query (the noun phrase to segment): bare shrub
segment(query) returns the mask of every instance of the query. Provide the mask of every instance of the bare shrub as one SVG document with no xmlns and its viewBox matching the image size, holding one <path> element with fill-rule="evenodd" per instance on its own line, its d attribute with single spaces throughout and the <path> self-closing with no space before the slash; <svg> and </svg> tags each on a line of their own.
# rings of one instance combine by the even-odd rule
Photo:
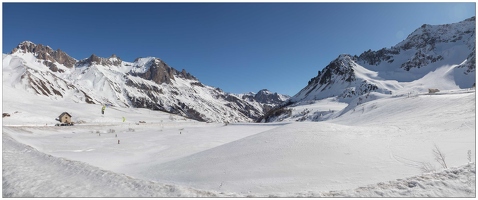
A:
<svg viewBox="0 0 478 200">
<path fill-rule="evenodd" d="M 420 169 L 422 172 L 423 173 L 432 173 L 436 172 L 436 171 L 435 167 L 428 162 L 422 162 L 420 168 Z"/>
<path fill-rule="evenodd" d="M 470 150 L 468 150 L 468 154 L 467 159 L 468 157 L 468 162 L 471 163 L 471 160 L 472 156 L 471 158 L 472 151 Z"/>
<path fill-rule="evenodd" d="M 447 169 L 447 167 L 445 159 L 445 154 L 441 152 L 441 151 L 436 144 L 434 145 L 435 149 L 433 149 L 433 153 L 436 161 L 445 169 Z"/>
</svg>

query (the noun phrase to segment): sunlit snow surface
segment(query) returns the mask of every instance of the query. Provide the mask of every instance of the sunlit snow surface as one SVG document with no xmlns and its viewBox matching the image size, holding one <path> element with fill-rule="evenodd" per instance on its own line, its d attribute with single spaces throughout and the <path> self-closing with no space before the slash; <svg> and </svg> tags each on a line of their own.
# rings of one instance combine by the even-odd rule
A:
<svg viewBox="0 0 478 200">
<path fill-rule="evenodd" d="M 152 57 L 138 59 L 135 63 L 123 62 L 118 66 L 77 66 L 71 69 L 57 63 L 57 67 L 66 73 L 52 72 L 30 53 L 20 52 L 11 55 L 3 54 L 2 85 L 2 112 L 11 115 L 2 119 L 2 197 L 476 197 L 475 149 L 476 145 L 476 91 L 470 88 L 476 81 L 475 71 L 468 72 L 467 64 L 476 41 L 474 32 L 475 24 L 474 19 L 462 23 L 440 26 L 423 26 L 394 48 L 400 50 L 400 54 L 393 55 L 393 59 L 372 66 L 364 60 L 356 62 L 350 55 L 339 55 L 339 61 L 352 68 L 355 81 L 345 81 L 337 74 L 331 76 L 334 84 L 319 85 L 310 84 L 292 98 L 292 104 L 285 108 L 291 110 L 273 117 L 274 123 L 235 123 L 227 124 L 198 122 L 162 112 L 131 108 L 125 92 L 139 99 L 147 96 L 125 83 L 126 78 L 137 85 L 153 86 L 152 82 L 125 73 L 130 72 L 145 73 L 153 62 L 160 62 Z M 209 86 L 202 87 L 194 81 L 175 77 L 171 85 L 160 85 L 164 93 L 157 96 L 167 109 L 178 101 L 188 104 L 212 122 L 251 121 L 246 116 L 227 106 L 228 102 L 213 95 L 224 94 Z M 60 92 L 60 96 L 40 97 L 22 76 L 38 81 L 53 83 L 44 85 Z M 435 57 L 439 55 L 444 57 L 419 68 L 403 69 L 400 65 L 418 57 L 417 51 Z M 436 34 L 436 45 L 426 44 L 426 48 L 400 48 L 412 44 L 424 44 L 422 31 Z M 72 115 L 75 126 L 58 127 L 55 120 L 64 111 Z M 87 93 L 100 102 L 111 102 L 102 116 L 100 104 L 77 103 L 84 102 Z M 377 91 L 355 95 L 343 95 L 351 91 L 359 92 L 363 83 L 376 85 Z M 436 146 L 444 153 L 448 169 L 444 169 L 435 159 L 433 151 Z M 437 94 L 427 94 L 430 88 L 441 89 Z M 453 39 L 459 32 L 465 34 Z M 258 110 L 259 105 L 250 105 Z M 172 90 L 179 94 L 172 96 Z"/>
<path fill-rule="evenodd" d="M 12 115 L 3 119 L 2 149 L 3 185 L 3 197 L 203 197 L 212 196 L 235 197 L 341 197 L 475 197 L 475 164 L 468 165 L 467 152 L 471 150 L 471 161 L 475 163 L 475 91 L 467 89 L 451 89 L 432 95 L 425 94 L 378 96 L 373 100 L 353 107 L 328 99 L 300 106 L 307 109 L 336 110 L 327 120 L 316 122 L 288 122 L 261 124 L 223 124 L 198 122 L 170 114 L 143 109 L 107 107 L 103 117 L 100 105 L 74 103 L 67 100 L 54 100 L 4 86 L 3 111 Z M 54 119 L 64 111 L 69 112 L 77 124 L 71 127 L 56 127 Z M 434 159 L 432 152 L 436 144 L 445 155 L 449 169 L 445 172 Z M 425 162 L 431 164 L 438 173 L 423 173 L 420 169 Z"/>
</svg>

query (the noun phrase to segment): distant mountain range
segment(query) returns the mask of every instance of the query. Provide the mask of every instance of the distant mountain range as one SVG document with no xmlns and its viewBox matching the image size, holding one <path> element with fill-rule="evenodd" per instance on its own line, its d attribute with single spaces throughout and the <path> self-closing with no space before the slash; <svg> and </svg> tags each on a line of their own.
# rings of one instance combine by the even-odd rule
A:
<svg viewBox="0 0 478 200">
<path fill-rule="evenodd" d="M 318 72 L 318 75 L 310 79 L 307 85 L 300 91 L 281 105 L 270 111 L 258 120 L 263 122 L 280 121 L 292 118 L 291 109 L 306 102 L 312 103 L 314 101 L 332 98 L 336 101 L 351 104 L 349 103 L 365 102 L 369 94 L 379 94 L 394 95 L 415 92 L 422 93 L 427 92 L 428 87 L 435 87 L 439 89 L 448 89 L 452 87 L 469 88 L 475 85 L 476 73 L 476 50 L 475 46 L 476 40 L 475 16 L 457 23 L 441 25 L 423 25 L 410 34 L 405 40 L 390 48 L 384 48 L 377 51 L 368 50 L 358 56 L 345 54 L 339 56 Z M 312 121 L 319 119 L 317 115 L 324 116 L 323 113 L 308 114 L 309 110 L 300 118 Z M 440 68 L 447 68 L 440 76 L 432 72 L 444 71 Z M 445 86 L 442 82 L 453 82 Z M 433 80 L 428 79 L 433 76 Z"/>
<path fill-rule="evenodd" d="M 366 102 L 369 95 L 394 95 L 415 92 L 426 92 L 427 87 L 436 87 L 440 89 L 446 89 L 451 87 L 468 88 L 475 84 L 476 53 L 475 16 L 461 22 L 442 25 L 423 25 L 410 34 L 405 40 L 390 48 L 384 48 L 377 51 L 368 50 L 358 56 L 345 54 L 332 61 L 314 77 L 310 79 L 305 87 L 292 97 L 271 92 L 265 89 L 257 93 L 233 94 L 225 92 L 220 89 L 202 84 L 198 79 L 183 69 L 179 71 L 166 64 L 163 60 L 154 57 L 138 58 L 131 62 L 124 61 L 115 55 L 105 59 L 94 55 L 78 61 L 59 49 L 55 50 L 47 46 L 26 41 L 21 43 L 8 54 L 3 54 L 3 87 L 10 87 L 29 91 L 33 94 L 45 96 L 53 101 L 70 100 L 79 103 L 102 104 L 114 106 L 144 108 L 163 111 L 201 121 L 212 122 L 270 122 L 293 118 L 290 110 L 301 104 L 330 98 L 351 105 Z M 319 118 L 308 112 L 302 112 L 301 120 L 315 121 Z M 423 81 L 422 79 L 429 78 L 431 73 L 435 73 L 434 80 Z M 447 67 L 440 77 L 436 75 L 443 67 Z M 441 82 L 448 82 L 444 86 Z"/>
<path fill-rule="evenodd" d="M 27 90 L 33 94 L 42 95 L 53 100 L 70 99 L 79 103 L 102 104 L 113 106 L 145 108 L 164 111 L 200 121 L 215 122 L 248 122 L 256 120 L 260 117 L 269 109 L 283 102 L 286 98 L 282 95 L 262 90 L 253 99 L 246 95 L 237 95 L 224 92 L 220 89 L 202 84 L 197 78 L 184 70 L 179 71 L 169 66 L 163 61 L 154 57 L 138 58 L 133 62 L 124 61 L 115 55 L 108 58 L 102 58 L 93 54 L 87 58 L 80 60 L 71 57 L 60 49 L 54 50 L 47 46 L 26 41 L 21 43 L 8 54 L 3 54 L 3 86 Z"/>
</svg>

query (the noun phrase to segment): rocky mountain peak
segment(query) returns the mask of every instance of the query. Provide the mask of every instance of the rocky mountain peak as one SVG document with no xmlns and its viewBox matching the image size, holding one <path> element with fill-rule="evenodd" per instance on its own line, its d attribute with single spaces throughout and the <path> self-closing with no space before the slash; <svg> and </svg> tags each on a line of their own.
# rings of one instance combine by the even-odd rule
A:
<svg viewBox="0 0 478 200">
<path fill-rule="evenodd" d="M 120 66 L 122 62 L 122 60 L 114 54 L 109 58 L 103 58 L 98 56 L 94 54 L 91 55 L 91 56 L 78 62 L 79 65 L 86 65 L 90 66 L 96 64 L 96 65 L 111 66 Z"/>
<path fill-rule="evenodd" d="M 34 53 L 35 49 L 37 46 L 37 45 L 30 41 L 24 41 L 19 44 L 12 50 L 10 54 L 17 53 L 15 52 L 21 51 L 23 53 Z"/>
<path fill-rule="evenodd" d="M 266 94 L 271 93 L 268 89 L 263 89 L 257 92 L 259 93 L 256 94 L 263 93 L 261 94 Z"/>
<path fill-rule="evenodd" d="M 180 74 L 179 72 L 179 76 L 183 78 L 192 80 L 196 80 L 198 79 L 189 73 L 184 69 L 183 68 Z"/>
<path fill-rule="evenodd" d="M 277 105 L 282 103 L 290 96 L 278 94 L 277 92 L 271 92 L 267 89 L 262 89 L 254 95 L 254 98 L 257 102 L 265 104 L 270 104 Z"/>
<path fill-rule="evenodd" d="M 135 59 L 135 63 L 133 68 L 130 73 L 131 75 L 140 77 L 144 79 L 151 80 L 158 84 L 166 83 L 171 85 L 171 80 L 175 80 L 174 75 L 185 79 L 194 80 L 198 80 L 184 69 L 180 72 L 166 64 L 165 62 L 158 58 L 152 57 L 147 58 L 139 58 Z"/>
<path fill-rule="evenodd" d="M 94 54 L 93 54 L 87 59 L 91 62 L 97 62 L 95 63 L 100 64 L 101 62 L 101 58 L 97 56 Z"/>
<path fill-rule="evenodd" d="M 353 68 L 352 63 L 354 63 L 353 57 L 351 55 L 347 54 L 342 54 L 337 58 L 329 63 L 325 68 L 318 72 L 318 75 L 314 78 L 312 78 L 309 82 L 309 84 L 315 83 L 324 84 L 329 84 L 332 80 L 333 82 L 333 75 L 341 76 L 342 78 L 340 79 L 350 82 L 354 80 L 355 76 L 353 72 Z"/>
<path fill-rule="evenodd" d="M 469 18 L 463 21 L 476 22 L 476 16 L 473 16 Z"/>
<path fill-rule="evenodd" d="M 37 59 L 41 59 L 45 65 L 49 67 L 52 71 L 57 72 L 57 71 L 62 72 L 56 65 L 55 62 L 63 65 L 69 68 L 73 67 L 77 61 L 73 58 L 68 55 L 60 49 L 54 51 L 51 47 L 40 44 L 36 45 L 36 44 L 30 41 L 25 41 L 20 43 L 17 47 L 12 50 L 11 54 L 18 53 L 32 53 Z"/>
</svg>

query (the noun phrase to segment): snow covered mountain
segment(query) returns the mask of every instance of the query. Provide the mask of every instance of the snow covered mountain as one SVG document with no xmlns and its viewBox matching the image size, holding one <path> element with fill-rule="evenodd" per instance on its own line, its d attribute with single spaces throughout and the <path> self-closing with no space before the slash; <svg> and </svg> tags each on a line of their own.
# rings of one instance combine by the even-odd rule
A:
<svg viewBox="0 0 478 200">
<path fill-rule="evenodd" d="M 270 110 L 275 107 L 280 105 L 288 99 L 290 98 L 290 96 L 281 94 L 279 94 L 276 92 L 273 93 L 266 89 L 262 89 L 257 93 L 251 92 L 244 94 L 238 94 L 239 97 L 246 101 L 247 101 L 251 103 L 256 103 L 263 107 L 263 111 L 266 112 Z"/>
<path fill-rule="evenodd" d="M 471 88 L 475 83 L 476 54 L 475 45 L 476 40 L 475 31 L 476 17 L 472 17 L 457 23 L 441 25 L 423 25 L 408 36 L 405 40 L 390 48 L 384 48 L 377 51 L 368 50 L 358 56 L 354 55 L 343 54 L 329 63 L 326 67 L 319 71 L 317 76 L 312 78 L 304 88 L 281 106 L 270 111 L 258 121 L 271 121 L 288 119 L 315 121 L 327 114 L 316 110 L 315 114 L 307 110 L 295 111 L 303 113 L 295 115 L 290 108 L 302 105 L 311 104 L 319 100 L 331 99 L 335 102 L 345 103 L 344 105 L 356 106 L 384 95 L 392 96 L 413 93 L 425 93 L 430 88 L 436 88 L 440 90 L 445 90 L 461 88 Z M 333 109 L 326 109 L 325 111 L 333 112 Z"/>
<path fill-rule="evenodd" d="M 42 95 L 53 100 L 69 100 L 79 103 L 104 104 L 116 107 L 129 107 L 148 108 L 154 110 L 159 110 L 201 121 L 220 122 L 243 122 L 252 121 L 263 115 L 263 107 L 253 99 L 249 101 L 245 101 L 236 95 L 227 93 L 218 88 L 211 87 L 203 84 L 196 78 L 184 70 L 179 71 L 169 66 L 163 61 L 154 57 L 138 58 L 133 62 L 127 62 L 114 55 L 108 58 L 103 58 L 93 55 L 80 61 L 75 59 L 59 49 L 54 51 L 51 47 L 26 41 L 21 43 L 8 54 L 3 54 L 3 86 L 26 90 L 33 94 Z"/>
<path fill-rule="evenodd" d="M 263 103 L 276 103 L 283 98 L 268 91 L 238 95 L 230 94 L 202 84 L 193 76 L 184 71 L 177 71 L 155 57 L 139 58 L 132 62 L 125 62 L 115 55 L 105 59 L 94 55 L 82 60 L 77 60 L 60 51 L 28 42 L 21 43 L 11 54 L 3 54 L 3 112 L 2 151 L 2 197 L 259 197 L 466 197 L 476 197 L 476 112 L 476 91 L 469 88 L 475 81 L 474 25 L 465 22 L 450 25 L 451 31 L 472 25 L 473 35 L 464 34 L 458 41 L 436 42 L 435 49 L 424 57 L 415 59 L 419 48 L 415 46 L 385 59 L 371 51 L 368 57 L 341 55 L 333 61 L 298 94 L 269 111 L 261 121 L 286 121 L 277 123 L 239 123 L 228 125 L 179 118 L 164 112 L 151 112 L 147 109 L 157 109 L 194 117 L 195 112 L 206 121 L 249 119 L 246 111 L 259 110 Z M 54 118 L 64 111 L 72 114 L 75 126 L 56 128 Z M 99 112 L 100 104 L 111 104 L 103 117 Z M 435 155 L 438 150 L 446 156 L 446 164 Z M 428 88 L 441 89 L 434 95 L 428 94 Z M 460 31 L 448 36 L 460 38 Z M 148 123 L 134 123 L 143 120 Z"/>
</svg>

